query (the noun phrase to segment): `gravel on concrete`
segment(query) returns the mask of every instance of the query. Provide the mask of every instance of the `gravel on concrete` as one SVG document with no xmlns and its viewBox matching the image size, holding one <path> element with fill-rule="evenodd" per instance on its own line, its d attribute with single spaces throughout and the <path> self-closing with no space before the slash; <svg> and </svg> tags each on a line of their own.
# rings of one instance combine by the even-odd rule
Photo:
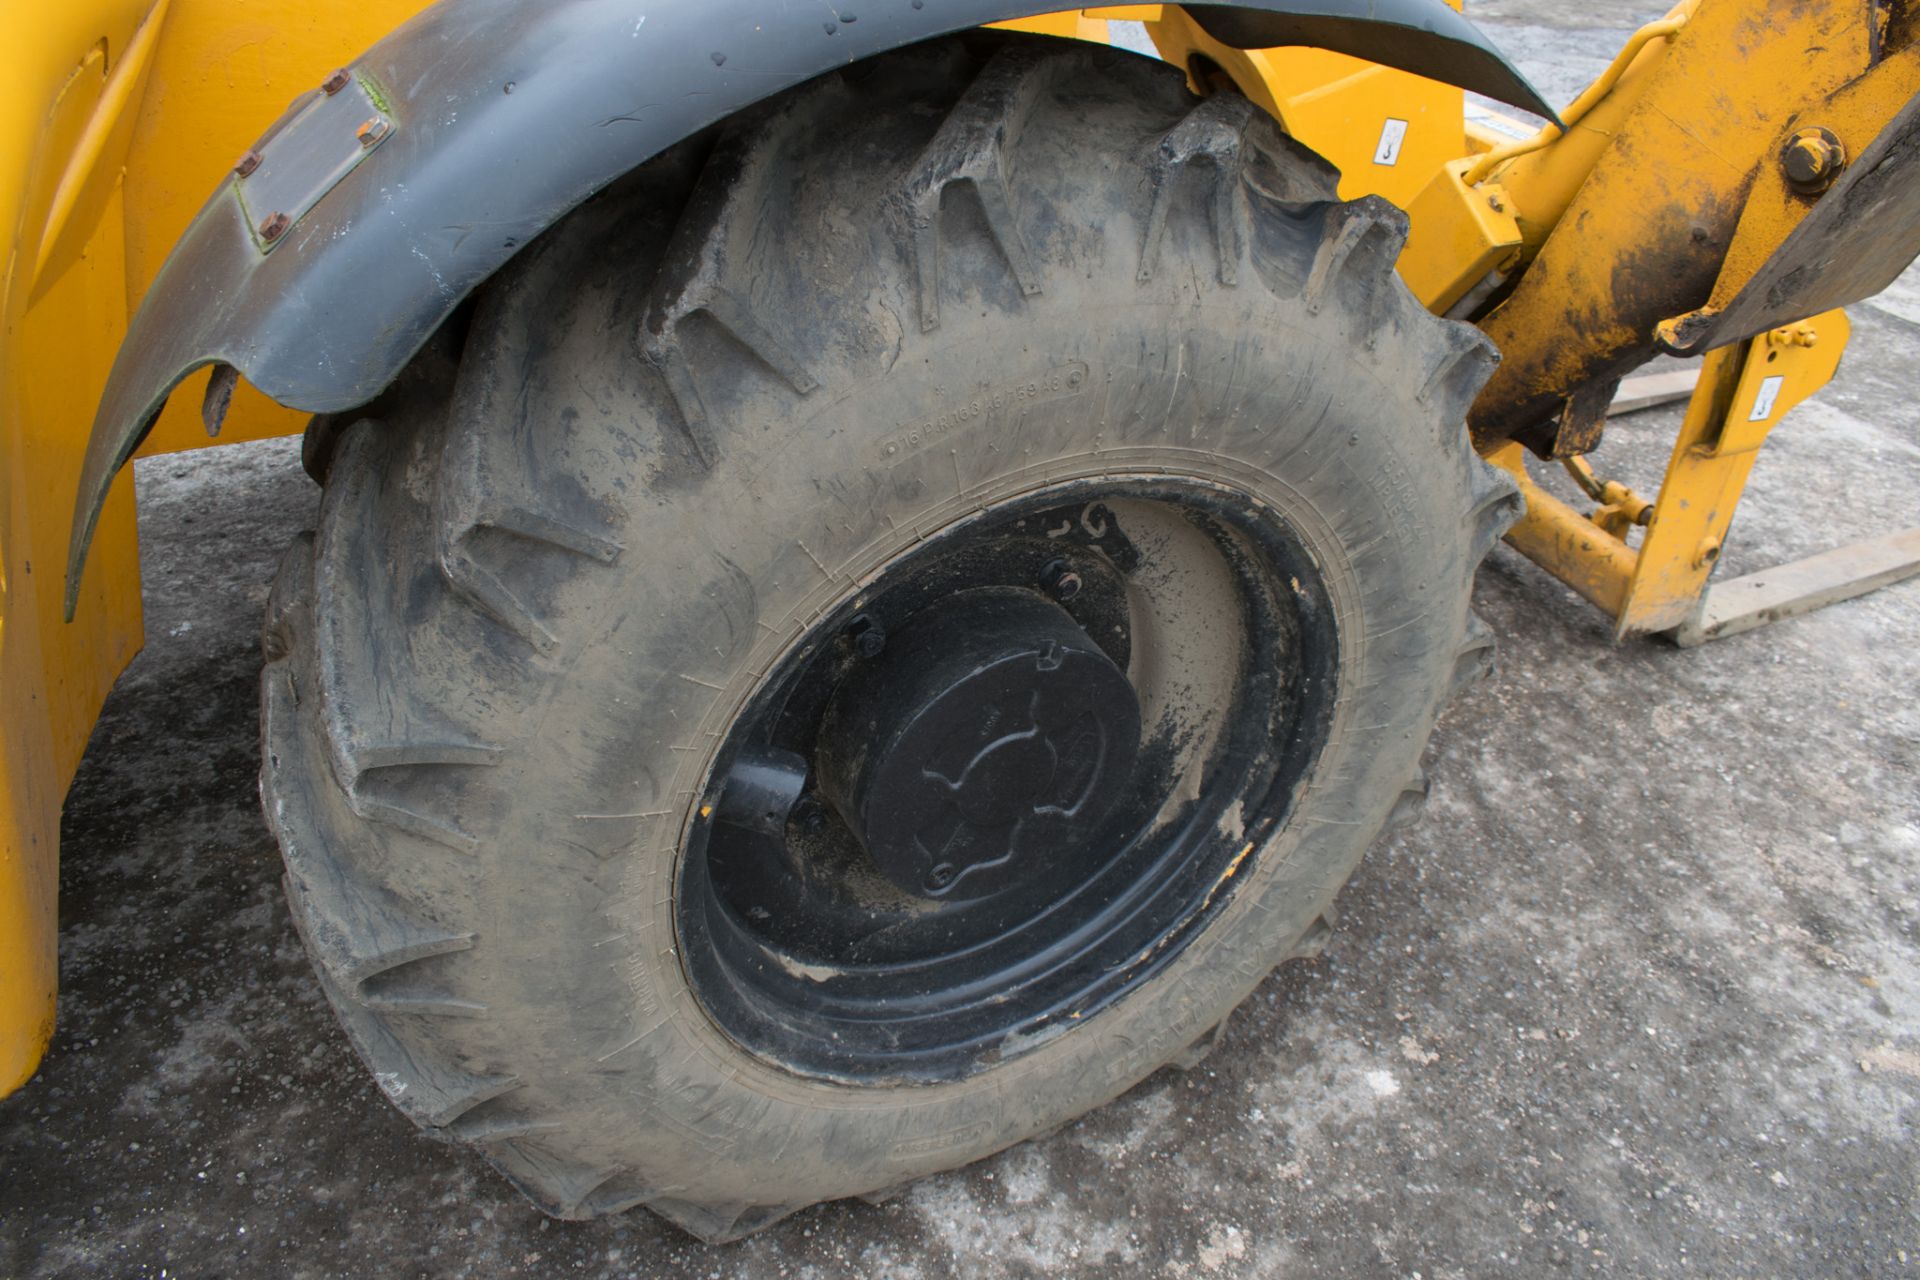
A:
<svg viewBox="0 0 1920 1280">
<path fill-rule="evenodd" d="M 1504 548 L 1482 571 L 1475 602 L 1503 642 L 1500 671 L 1449 710 L 1429 751 L 1434 798 L 1421 825 L 1380 843 L 1344 894 L 1342 923 L 1322 958 L 1276 972 L 1235 1018 L 1220 1049 L 1195 1071 L 1159 1073 L 1114 1104 L 1048 1138 L 921 1184 L 882 1207 L 846 1202 L 809 1210 L 736 1247 L 705 1248 L 643 1212 L 578 1225 L 546 1221 L 472 1154 L 424 1138 L 384 1101 L 337 1029 L 294 937 L 255 793 L 257 622 L 280 547 L 313 519 L 316 497 L 288 441 L 149 460 L 138 467 L 150 642 L 111 698 L 71 794 L 62 836 L 62 1023 L 41 1075 L 0 1107 L 0 1276 L 1180 1276 L 1885 1276 L 1920 1270 L 1920 701 L 1920 581 L 1689 653 L 1652 640 L 1620 645 L 1573 595 Z M 1763 456 L 1722 569 L 1734 574 L 1913 522 L 1920 462 L 1920 274 L 1855 314 L 1856 336 L 1838 381 L 1790 419 Z M 1539 0 L 1490 0 L 1490 32 L 1562 101 L 1647 12 L 1609 0 L 1566 13 Z M 1655 486 L 1678 410 L 1622 420 L 1595 461 L 1604 473 Z"/>
</svg>

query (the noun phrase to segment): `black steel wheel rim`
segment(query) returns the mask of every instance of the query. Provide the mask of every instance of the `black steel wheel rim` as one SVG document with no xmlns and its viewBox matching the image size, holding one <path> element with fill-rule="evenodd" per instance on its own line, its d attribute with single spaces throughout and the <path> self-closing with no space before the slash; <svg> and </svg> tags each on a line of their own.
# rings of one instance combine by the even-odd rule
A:
<svg viewBox="0 0 1920 1280">
<path fill-rule="evenodd" d="M 684 842 L 674 907 L 682 964 L 702 1010 L 733 1042 L 797 1074 L 868 1084 L 956 1080 L 1038 1046 L 1153 979 L 1236 896 L 1267 838 L 1286 823 L 1325 743 L 1334 707 L 1339 635 L 1321 570 L 1297 529 L 1273 510 L 1221 486 L 1155 476 L 1068 483 L 999 505 L 925 540 L 806 632 L 774 668 L 729 729 Z"/>
</svg>

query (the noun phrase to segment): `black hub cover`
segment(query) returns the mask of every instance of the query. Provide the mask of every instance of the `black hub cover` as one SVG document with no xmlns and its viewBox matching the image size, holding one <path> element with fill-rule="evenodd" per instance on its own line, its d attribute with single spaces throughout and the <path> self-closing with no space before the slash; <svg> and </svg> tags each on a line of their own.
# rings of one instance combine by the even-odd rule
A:
<svg viewBox="0 0 1920 1280">
<path fill-rule="evenodd" d="M 1125 675 L 1062 608 L 1036 593 L 1012 588 L 984 588 L 957 594 L 916 616 L 894 635 L 878 658 L 847 677 L 828 714 L 818 763 L 824 788 L 884 876 L 910 894 L 945 901 L 978 899 L 1028 881 L 1081 851 L 1125 788 L 1140 744 L 1139 700 Z"/>
</svg>

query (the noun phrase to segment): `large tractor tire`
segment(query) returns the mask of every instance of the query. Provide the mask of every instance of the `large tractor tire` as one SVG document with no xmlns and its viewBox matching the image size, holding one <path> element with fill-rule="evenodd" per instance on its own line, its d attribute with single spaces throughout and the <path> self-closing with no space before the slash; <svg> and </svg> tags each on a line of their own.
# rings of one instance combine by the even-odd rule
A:
<svg viewBox="0 0 1920 1280">
<path fill-rule="evenodd" d="M 1339 201 L 1335 173 L 1237 95 L 1196 99 L 1168 66 L 1066 43 L 979 33 L 887 56 L 805 86 L 647 165 L 529 246 L 377 405 L 314 425 L 308 458 L 326 480 L 318 533 L 290 551 L 266 623 L 264 794 L 285 855 L 292 913 L 353 1042 L 399 1110 L 478 1149 L 549 1213 L 573 1219 L 644 1204 L 709 1241 L 740 1236 L 815 1201 L 883 1191 L 1053 1129 L 1194 1051 L 1276 964 L 1316 946 L 1334 895 L 1378 832 L 1418 808 L 1421 749 L 1447 696 L 1486 665 L 1489 641 L 1468 618 L 1470 578 L 1519 502 L 1470 449 L 1462 420 L 1495 357 L 1477 331 L 1426 314 L 1393 273 L 1406 221 L 1381 200 Z"/>
</svg>

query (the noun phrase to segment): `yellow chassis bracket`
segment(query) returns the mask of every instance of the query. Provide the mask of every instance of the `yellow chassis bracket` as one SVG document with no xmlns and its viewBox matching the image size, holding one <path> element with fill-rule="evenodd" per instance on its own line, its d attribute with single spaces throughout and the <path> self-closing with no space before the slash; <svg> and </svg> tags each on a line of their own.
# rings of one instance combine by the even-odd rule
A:
<svg viewBox="0 0 1920 1280">
<path fill-rule="evenodd" d="M 1617 506 L 1586 515 L 1541 487 L 1529 473 L 1525 446 L 1509 441 L 1487 456 L 1515 477 L 1527 502 L 1527 512 L 1507 535 L 1509 542 L 1615 620 L 1616 637 L 1669 631 L 1683 646 L 1731 635 L 1874 589 L 1920 570 L 1920 531 L 1909 531 L 1707 588 L 1759 449 L 1788 412 L 1831 380 L 1851 332 L 1845 313 L 1835 310 L 1707 356 L 1639 549 L 1626 542 Z M 1610 485 L 1627 506 L 1638 502 L 1629 492 Z"/>
<path fill-rule="evenodd" d="M 1678 627 L 1693 613 L 1703 596 L 1759 451 L 1769 432 L 1790 409 L 1819 390 L 1833 377 L 1851 330 L 1843 311 L 1835 311 L 1791 327 L 1773 331 L 1737 348 L 1723 348 L 1709 356 L 1674 447 L 1617 624 L 1618 634 L 1657 632 Z"/>
<path fill-rule="evenodd" d="M 1399 264 L 1400 274 L 1414 295 L 1431 310 L 1444 315 L 1487 283 L 1491 286 L 1521 261 L 1522 232 L 1509 196 L 1498 183 L 1470 184 L 1466 178 L 1475 161 L 1465 158 L 1445 164 L 1408 205 L 1410 236 Z"/>
</svg>

